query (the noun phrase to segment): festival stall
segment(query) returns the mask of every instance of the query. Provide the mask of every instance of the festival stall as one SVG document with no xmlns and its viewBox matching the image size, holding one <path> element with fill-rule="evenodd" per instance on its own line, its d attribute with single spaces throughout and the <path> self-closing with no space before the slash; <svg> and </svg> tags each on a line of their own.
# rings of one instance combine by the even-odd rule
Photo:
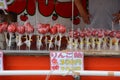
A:
<svg viewBox="0 0 120 80">
<path fill-rule="evenodd" d="M 96 80 L 102 79 L 105 80 L 120 80 L 120 69 L 119 60 L 120 50 L 119 52 L 120 47 L 119 43 L 120 37 L 120 30 L 109 30 L 85 28 L 79 28 L 79 26 L 85 26 L 81 19 L 77 9 L 74 4 L 74 0 L 71 3 L 69 0 L 65 2 L 61 0 L 56 1 L 54 0 L 7 0 L 9 1 L 0 0 L 1 7 L 2 11 L 8 18 L 6 22 L 2 21 L 0 24 L 0 34 L 4 36 L 4 42 L 0 42 L 1 53 L 0 54 L 0 79 L 7 80 L 28 80 L 26 79 L 33 80 L 62 80 L 60 79 L 67 80 L 65 79 L 74 80 L 89 80 L 87 79 Z M 84 7 L 86 7 L 86 0 L 83 0 Z M 10 17 L 7 16 L 10 15 Z"/>
</svg>

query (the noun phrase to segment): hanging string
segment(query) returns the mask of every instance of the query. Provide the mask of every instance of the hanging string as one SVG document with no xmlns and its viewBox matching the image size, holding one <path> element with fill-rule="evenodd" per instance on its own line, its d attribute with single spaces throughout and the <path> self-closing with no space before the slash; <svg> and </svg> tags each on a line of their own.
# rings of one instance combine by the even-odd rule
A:
<svg viewBox="0 0 120 80">
<path fill-rule="evenodd" d="M 74 30 L 74 26 L 73 22 L 74 16 L 74 0 L 72 0 L 72 30 Z M 73 38 L 73 35 L 72 36 Z"/>
<path fill-rule="evenodd" d="M 119 27 L 120 25 L 120 19 L 119 21 Z"/>
<path fill-rule="evenodd" d="M 114 22 L 112 20 L 112 32 L 114 29 Z"/>
<path fill-rule="evenodd" d="M 73 23 L 74 15 L 74 0 L 72 0 L 72 46 L 73 48 L 73 43 L 74 31 L 73 33 L 74 29 L 74 25 Z M 72 51 L 72 62 L 74 58 L 73 50 Z M 73 70 L 74 65 L 72 63 L 72 69 L 70 70 Z"/>
<path fill-rule="evenodd" d="M 72 0 L 72 31 L 74 31 L 74 26 L 73 22 L 74 16 L 74 0 Z M 75 72 L 73 66 L 74 68 L 74 64 L 72 64 L 72 69 L 68 71 L 70 72 L 71 70 L 74 78 L 75 77 L 79 75 L 80 74 Z M 74 51 L 72 49 L 72 62 L 74 59 Z M 72 39 L 74 39 L 74 32 L 72 35 Z M 72 44 L 73 46 L 73 43 Z"/>
<path fill-rule="evenodd" d="M 52 69 L 47 75 L 45 79 L 45 80 L 49 80 L 52 73 L 53 73 Z"/>
<path fill-rule="evenodd" d="M 36 31 L 35 29 L 35 34 L 37 34 L 38 36 L 37 30 L 38 18 L 38 2 L 36 0 L 36 9 L 35 22 L 35 27 Z"/>
</svg>

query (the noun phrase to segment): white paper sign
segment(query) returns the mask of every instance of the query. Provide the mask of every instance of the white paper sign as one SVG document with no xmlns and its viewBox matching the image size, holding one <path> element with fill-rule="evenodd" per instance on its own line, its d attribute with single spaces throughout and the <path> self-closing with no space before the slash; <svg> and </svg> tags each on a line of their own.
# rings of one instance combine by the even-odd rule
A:
<svg viewBox="0 0 120 80">
<path fill-rule="evenodd" d="M 0 9 L 7 9 L 7 7 L 6 0 L 0 0 Z"/>
<path fill-rule="evenodd" d="M 4 70 L 3 69 L 3 52 L 0 51 L 0 71 Z"/>
<path fill-rule="evenodd" d="M 51 66 L 51 70 L 64 70 L 62 71 L 69 70 L 84 70 L 84 64 L 83 66 L 84 62 L 84 58 L 83 60 L 84 56 L 83 52 L 50 52 Z"/>
</svg>

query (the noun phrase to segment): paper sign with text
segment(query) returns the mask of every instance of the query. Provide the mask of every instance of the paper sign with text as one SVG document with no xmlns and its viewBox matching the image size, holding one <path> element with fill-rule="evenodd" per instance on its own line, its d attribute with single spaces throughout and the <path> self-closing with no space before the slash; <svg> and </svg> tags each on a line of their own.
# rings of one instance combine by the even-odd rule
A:
<svg viewBox="0 0 120 80">
<path fill-rule="evenodd" d="M 7 9 L 7 5 L 6 0 L 0 0 L 0 9 Z"/>
<path fill-rule="evenodd" d="M 65 52 L 59 51 L 61 52 L 50 52 L 50 57 L 51 61 L 50 59 L 51 63 L 51 70 L 61 70 L 65 71 L 66 70 L 84 70 L 84 56 L 83 52 Z"/>
<path fill-rule="evenodd" d="M 4 70 L 3 69 L 3 52 L 0 51 L 0 71 Z"/>
</svg>

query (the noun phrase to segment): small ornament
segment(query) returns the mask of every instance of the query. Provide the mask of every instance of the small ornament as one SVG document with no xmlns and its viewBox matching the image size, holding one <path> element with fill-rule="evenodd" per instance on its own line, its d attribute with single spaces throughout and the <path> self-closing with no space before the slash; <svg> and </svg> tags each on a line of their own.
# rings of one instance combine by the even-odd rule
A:
<svg viewBox="0 0 120 80">
<path fill-rule="evenodd" d="M 73 24 L 76 25 L 80 24 L 80 18 L 79 17 L 75 17 L 73 20 Z"/>
<path fill-rule="evenodd" d="M 57 20 L 58 16 L 57 14 L 53 14 L 52 16 L 52 20 L 55 20 L 53 21 Z"/>
<path fill-rule="evenodd" d="M 22 14 L 24 15 L 20 15 L 21 22 L 22 21 L 27 21 L 28 19 L 28 17 L 26 13 Z"/>
</svg>

